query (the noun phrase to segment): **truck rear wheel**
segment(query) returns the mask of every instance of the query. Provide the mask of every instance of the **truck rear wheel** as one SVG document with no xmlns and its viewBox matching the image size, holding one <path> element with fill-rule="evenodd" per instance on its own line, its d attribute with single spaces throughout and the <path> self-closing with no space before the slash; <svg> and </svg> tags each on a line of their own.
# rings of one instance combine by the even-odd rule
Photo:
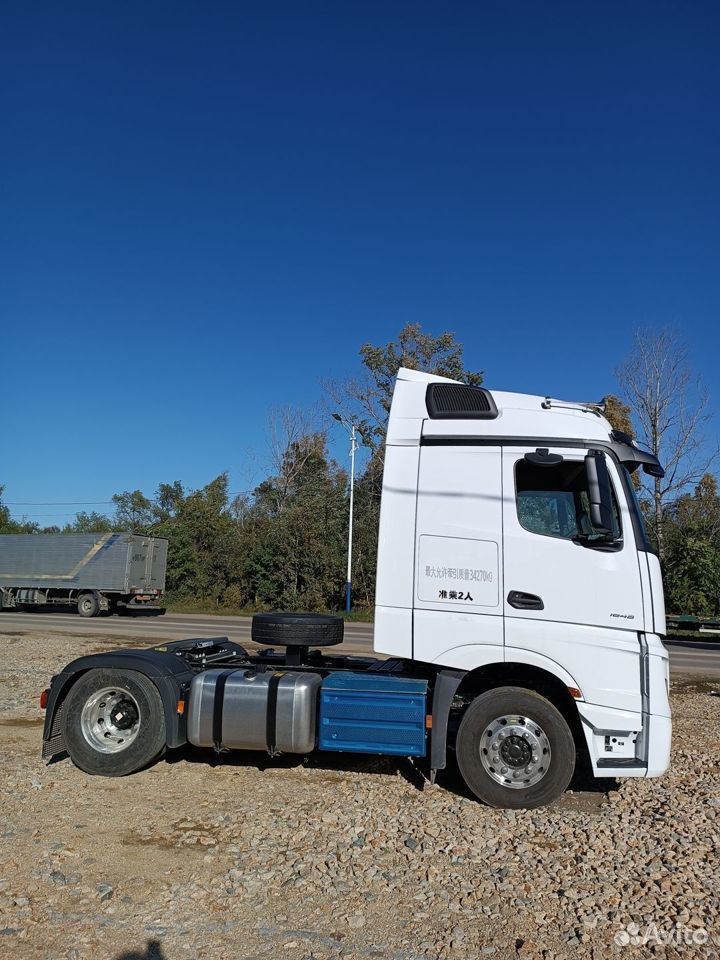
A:
<svg viewBox="0 0 720 960">
<path fill-rule="evenodd" d="M 161 697 L 155 685 L 141 673 L 132 670 L 94 669 L 83 675 L 71 689 L 64 704 L 62 715 L 62 732 L 66 748 L 74 764 L 87 773 L 108 776 L 123 776 L 137 771 L 149 765 L 163 753 L 166 743 L 165 719 Z"/>
<path fill-rule="evenodd" d="M 84 593 L 79 596 L 77 606 L 79 615 L 87 618 L 97 616 L 99 612 L 99 602 L 96 594 L 92 593 Z"/>
<path fill-rule="evenodd" d="M 466 710 L 458 730 L 456 752 L 460 772 L 468 788 L 480 799 L 490 806 L 504 808 L 534 808 L 552 803 L 561 796 L 569 784 L 575 765 L 575 744 L 570 728 L 562 715 L 552 703 L 533 691 L 516 687 L 502 687 L 490 690 L 477 697 Z"/>
</svg>

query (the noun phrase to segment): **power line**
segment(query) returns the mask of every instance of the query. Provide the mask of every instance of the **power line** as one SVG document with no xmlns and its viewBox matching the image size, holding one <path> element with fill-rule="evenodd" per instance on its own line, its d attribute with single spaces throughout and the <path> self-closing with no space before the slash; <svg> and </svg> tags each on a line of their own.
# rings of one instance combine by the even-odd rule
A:
<svg viewBox="0 0 720 960">
<path fill-rule="evenodd" d="M 112 505 L 116 502 L 111 500 L 109 501 L 33 501 L 2 501 L 3 505 L 8 506 L 59 506 L 63 505 L 74 506 L 96 506 L 103 505 L 107 506 Z M 156 500 L 148 500 L 149 503 L 156 503 Z"/>
<path fill-rule="evenodd" d="M 78 515 L 73 512 L 68 512 L 55 514 L 33 513 L 22 513 L 22 519 L 36 518 L 40 518 L 67 517 L 74 517 Z"/>
<path fill-rule="evenodd" d="M 116 504 L 116 500 L 105 500 L 101 501 L 2 501 L 5 506 L 58 506 L 62 505 L 75 506 L 87 506 L 110 505 Z M 249 490 L 247 491 L 240 491 L 228 492 L 227 497 L 232 497 L 246 495 L 253 492 Z M 153 504 L 160 501 L 156 498 L 145 498 L 147 502 Z"/>
</svg>

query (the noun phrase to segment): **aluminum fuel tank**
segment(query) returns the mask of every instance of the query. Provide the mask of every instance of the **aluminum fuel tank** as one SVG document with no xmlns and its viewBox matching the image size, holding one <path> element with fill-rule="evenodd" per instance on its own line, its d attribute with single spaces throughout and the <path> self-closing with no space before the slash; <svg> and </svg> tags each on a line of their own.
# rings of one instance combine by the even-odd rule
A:
<svg viewBox="0 0 720 960">
<path fill-rule="evenodd" d="M 191 682 L 187 720 L 187 736 L 190 743 L 202 747 L 221 747 L 230 749 L 267 750 L 271 752 L 310 753 L 315 747 L 317 724 L 317 708 L 321 677 L 317 674 L 306 672 L 259 671 L 250 668 L 241 670 L 211 669 L 196 675 Z"/>
</svg>

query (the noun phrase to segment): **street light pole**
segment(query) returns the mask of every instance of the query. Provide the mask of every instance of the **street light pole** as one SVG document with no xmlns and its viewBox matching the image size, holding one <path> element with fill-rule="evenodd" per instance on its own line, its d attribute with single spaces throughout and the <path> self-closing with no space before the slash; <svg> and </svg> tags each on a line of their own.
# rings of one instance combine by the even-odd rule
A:
<svg viewBox="0 0 720 960">
<path fill-rule="evenodd" d="M 352 424 L 350 433 L 351 445 L 350 453 L 351 463 L 350 483 L 349 514 L 348 555 L 346 586 L 346 612 L 350 612 L 352 604 L 352 588 L 351 584 L 352 576 L 352 557 L 353 533 L 354 480 L 356 441 L 356 434 L 355 425 Z"/>
<path fill-rule="evenodd" d="M 348 550 L 346 584 L 345 610 L 351 612 L 352 602 L 352 558 L 353 536 L 354 490 L 355 455 L 358 446 L 356 440 L 356 429 L 355 424 L 346 420 L 335 412 L 332 417 L 348 429 L 351 443 L 350 451 L 351 467 L 350 473 Z"/>
</svg>

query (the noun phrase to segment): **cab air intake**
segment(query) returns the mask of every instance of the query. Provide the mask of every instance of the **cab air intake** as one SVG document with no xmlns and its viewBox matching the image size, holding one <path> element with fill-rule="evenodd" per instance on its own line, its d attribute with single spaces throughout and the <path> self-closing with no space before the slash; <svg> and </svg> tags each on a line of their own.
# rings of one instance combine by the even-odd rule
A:
<svg viewBox="0 0 720 960">
<path fill-rule="evenodd" d="M 430 419 L 471 419 L 486 420 L 498 418 L 498 411 L 495 402 L 490 392 L 484 388 L 458 384 L 433 383 L 428 386 L 426 394 L 426 405 Z"/>
</svg>

